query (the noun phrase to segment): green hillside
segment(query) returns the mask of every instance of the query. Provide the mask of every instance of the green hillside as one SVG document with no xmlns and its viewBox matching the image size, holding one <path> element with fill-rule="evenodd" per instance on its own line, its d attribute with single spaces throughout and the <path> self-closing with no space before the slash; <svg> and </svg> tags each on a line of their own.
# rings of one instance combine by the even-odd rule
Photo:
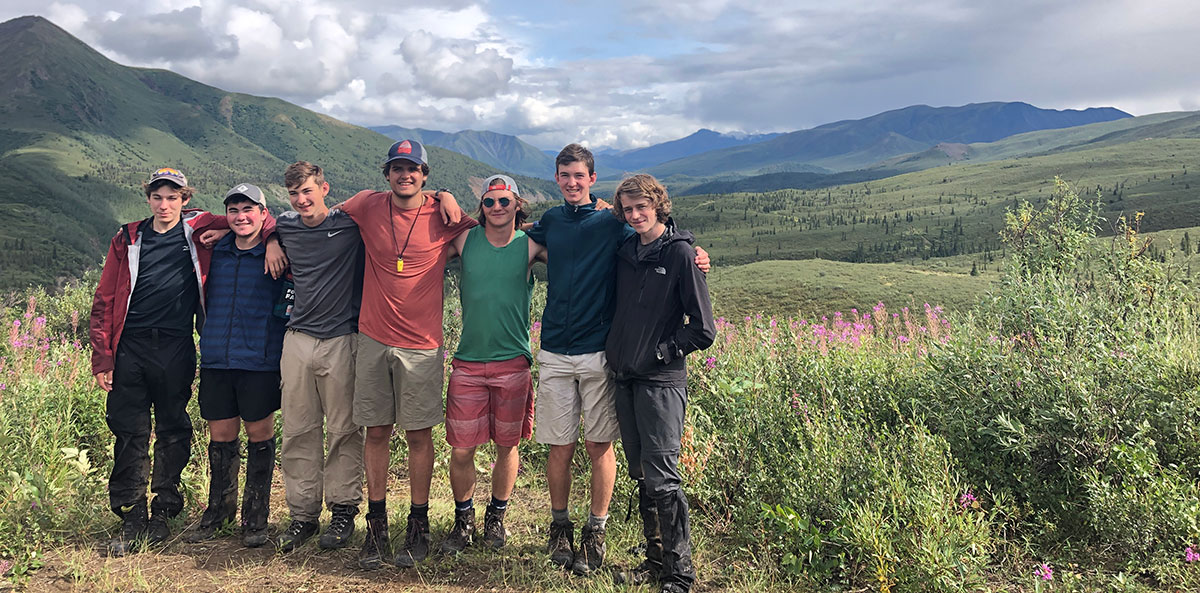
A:
<svg viewBox="0 0 1200 593">
<path fill-rule="evenodd" d="M 166 165 L 182 168 L 198 191 L 194 206 L 215 208 L 227 187 L 246 180 L 263 186 L 278 211 L 287 207 L 281 174 L 288 164 L 304 158 L 324 166 L 334 199 L 343 199 L 358 190 L 385 186 L 378 167 L 392 140 L 376 133 L 275 99 L 225 92 L 167 71 L 124 67 L 111 61 L 43 18 L 23 17 L 0 24 L 0 108 L 0 215 L 5 221 L 0 231 L 0 289 L 55 283 L 99 262 L 109 239 L 120 222 L 147 216 L 139 185 L 153 168 Z M 448 150 L 432 147 L 430 187 L 448 187 L 465 207 L 473 207 L 482 179 L 498 170 Z M 520 177 L 534 199 L 551 197 L 543 192 L 554 187 L 549 182 Z"/>
<path fill-rule="evenodd" d="M 1145 212 L 1146 231 L 1200 225 L 1200 187 L 1191 188 L 1192 177 L 1200 164 L 1200 137 L 1157 137 L 1101 147 L 979 164 L 956 164 L 874 181 L 810 190 L 789 189 L 770 192 L 677 196 L 673 213 L 680 226 L 696 231 L 703 245 L 710 246 L 718 264 L 733 265 L 768 259 L 822 259 L 868 262 L 899 262 L 973 253 L 992 258 L 1001 251 L 997 236 L 1005 209 L 1025 199 L 1038 204 L 1050 193 L 1050 181 L 1058 175 L 1090 194 L 1101 192 L 1104 216 L 1113 221 L 1120 213 Z"/>
</svg>

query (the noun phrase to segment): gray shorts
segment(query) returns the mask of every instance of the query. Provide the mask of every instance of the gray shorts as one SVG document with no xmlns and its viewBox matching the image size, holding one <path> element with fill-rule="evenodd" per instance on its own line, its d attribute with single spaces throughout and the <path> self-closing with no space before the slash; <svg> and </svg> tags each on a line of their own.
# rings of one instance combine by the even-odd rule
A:
<svg viewBox="0 0 1200 593">
<path fill-rule="evenodd" d="M 539 377 L 535 410 L 535 438 L 538 443 L 553 445 L 566 445 L 578 442 L 581 413 L 585 440 L 598 443 L 613 442 L 621 436 L 615 406 L 613 376 L 607 365 L 605 352 L 576 355 L 562 355 L 543 350 L 538 353 Z"/>
<path fill-rule="evenodd" d="M 396 425 L 406 431 L 426 429 L 441 423 L 444 419 L 443 397 L 444 367 L 443 349 L 408 349 L 388 346 L 360 333 L 358 339 L 353 410 L 353 419 L 356 424 L 367 427 Z"/>
</svg>

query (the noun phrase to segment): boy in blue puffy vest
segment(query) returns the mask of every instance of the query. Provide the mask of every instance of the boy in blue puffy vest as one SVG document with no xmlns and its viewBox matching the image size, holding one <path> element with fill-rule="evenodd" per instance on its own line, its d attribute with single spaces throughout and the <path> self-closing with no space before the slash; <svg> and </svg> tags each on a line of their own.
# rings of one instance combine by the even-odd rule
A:
<svg viewBox="0 0 1200 593">
<path fill-rule="evenodd" d="M 244 546 L 257 547 L 266 543 L 270 491 L 275 462 L 274 414 L 280 407 L 280 362 L 286 319 L 274 310 L 283 290 L 284 281 L 263 273 L 266 249 L 262 237 L 263 223 L 270 218 L 262 191 L 252 184 L 241 184 L 229 190 L 225 197 L 226 217 L 231 232 L 214 246 L 206 287 L 207 319 L 200 336 L 200 382 L 198 398 L 202 417 L 208 421 L 210 434 L 209 448 L 210 482 L 208 505 L 200 521 L 184 538 L 191 543 L 209 539 L 224 522 L 234 520 L 237 513 L 237 487 L 240 464 L 238 433 L 244 423 L 247 440 L 247 471 L 242 502 L 241 521 Z"/>
</svg>

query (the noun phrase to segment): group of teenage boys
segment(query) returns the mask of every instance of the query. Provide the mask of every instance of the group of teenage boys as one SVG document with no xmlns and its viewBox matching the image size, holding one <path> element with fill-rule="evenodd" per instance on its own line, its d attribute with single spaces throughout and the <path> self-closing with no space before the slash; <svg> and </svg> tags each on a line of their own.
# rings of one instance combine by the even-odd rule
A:
<svg viewBox="0 0 1200 593">
<path fill-rule="evenodd" d="M 283 410 L 279 460 L 291 521 L 274 542 L 279 551 L 291 551 L 317 534 L 323 503 L 331 514 L 318 543 L 324 550 L 345 547 L 353 536 L 366 476 L 366 531 L 358 565 L 412 567 L 430 554 L 428 507 L 434 460 L 433 426 L 444 422 L 451 451 L 450 480 L 455 503 L 454 524 L 439 549 L 458 553 L 476 541 L 497 549 L 507 541 L 504 518 L 518 470 L 518 443 L 535 435 L 529 330 L 534 261 L 547 261 L 549 286 L 542 322 L 535 441 L 550 446 L 547 474 L 552 513 L 547 549 L 554 564 L 589 575 L 604 563 L 606 521 L 617 469 L 612 443 L 622 437 L 631 477 L 636 480 L 646 543 L 646 561 L 618 577 L 636 582 L 659 581 L 664 591 L 688 591 L 693 581 L 687 504 L 677 467 L 686 401 L 686 354 L 712 344 L 714 328 L 704 275 L 709 259 L 690 234 L 673 227 L 666 190 L 654 178 L 639 174 L 620 183 L 611 213 L 589 191 L 596 178 L 593 155 L 579 144 L 568 145 L 556 157 L 556 179 L 565 200 L 530 227 L 518 185 L 504 174 L 485 179 L 477 219 L 463 217 L 450 193 L 423 189 L 430 170 L 424 146 L 406 139 L 391 146 L 382 167 L 388 191 L 362 191 L 332 209 L 324 203 L 330 189 L 319 166 L 303 161 L 289 166 L 283 178 L 292 210 L 272 219 L 261 190 L 247 182 L 227 191 L 224 217 L 185 207 L 194 193 L 180 170 L 161 168 L 143 185 L 152 217 L 123 226 L 111 242 L 89 323 L 97 384 L 107 392 L 107 421 L 115 436 L 109 507 L 123 520 L 121 530 L 106 546 L 115 557 L 170 538 L 167 520 L 183 511 L 180 476 L 189 459 L 192 431 L 186 408 L 197 363 L 192 328 L 200 331 L 200 412 L 209 425 L 210 498 L 201 519 L 183 535 L 188 542 L 205 541 L 236 518 L 241 426 L 247 434 L 246 467 L 240 519 L 245 546 L 264 546 L 275 457 L 274 412 Z M 402 546 L 392 553 L 386 505 L 391 439 L 398 426 L 407 441 L 410 507 Z M 461 257 L 462 330 L 443 406 L 443 281 L 447 260 Z M 581 415 L 585 447 L 591 462 L 591 510 L 576 545 L 567 506 Z M 475 528 L 475 449 L 491 440 L 497 456 L 481 533 Z M 153 408 L 153 469 L 148 448 Z M 147 506 L 147 481 L 154 496 Z"/>
</svg>

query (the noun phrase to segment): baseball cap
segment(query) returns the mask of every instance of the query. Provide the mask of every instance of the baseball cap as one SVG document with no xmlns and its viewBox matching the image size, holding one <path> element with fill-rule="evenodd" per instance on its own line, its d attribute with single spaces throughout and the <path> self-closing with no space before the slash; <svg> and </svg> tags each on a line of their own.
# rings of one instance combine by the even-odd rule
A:
<svg viewBox="0 0 1200 593">
<path fill-rule="evenodd" d="M 498 174 L 490 177 L 485 180 L 482 191 L 481 196 L 489 191 L 496 190 L 506 190 L 511 191 L 514 195 L 519 197 L 520 193 L 517 185 L 511 177 L 502 174 Z"/>
<path fill-rule="evenodd" d="M 225 205 L 228 205 L 233 197 L 238 196 L 243 196 L 265 208 L 266 206 L 265 197 L 262 191 L 255 185 L 242 183 L 232 188 L 226 193 L 224 201 Z"/>
<path fill-rule="evenodd" d="M 179 187 L 183 187 L 187 186 L 187 180 L 185 176 L 180 170 L 169 167 L 162 167 L 153 172 L 147 184 L 151 185 L 160 180 L 166 180 Z"/>
<path fill-rule="evenodd" d="M 427 155 L 426 150 L 420 142 L 406 139 L 394 143 L 389 150 L 384 165 L 385 166 L 396 160 L 408 160 L 419 165 L 427 165 Z"/>
</svg>

